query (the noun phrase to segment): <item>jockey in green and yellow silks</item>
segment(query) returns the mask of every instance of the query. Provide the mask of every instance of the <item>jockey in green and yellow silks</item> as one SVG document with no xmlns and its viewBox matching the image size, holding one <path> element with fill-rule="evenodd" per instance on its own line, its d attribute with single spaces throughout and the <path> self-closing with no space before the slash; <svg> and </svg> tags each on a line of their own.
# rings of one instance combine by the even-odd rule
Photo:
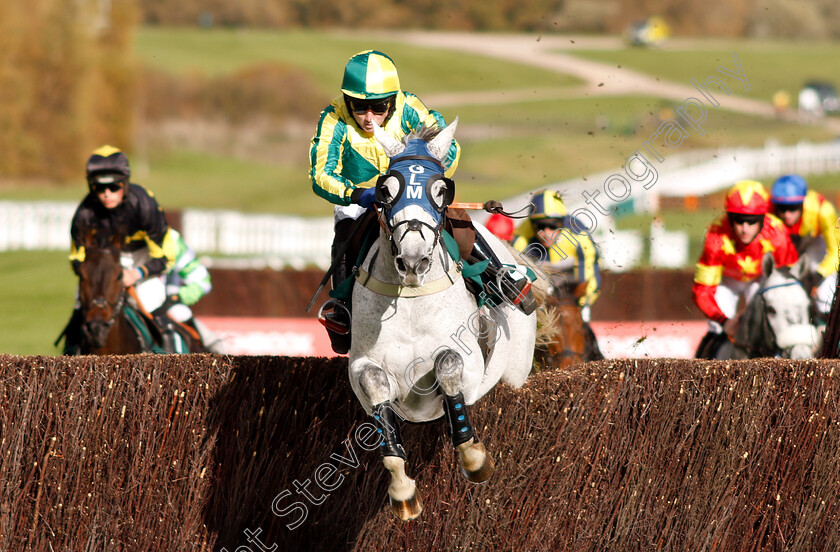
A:
<svg viewBox="0 0 840 552">
<path fill-rule="evenodd" d="M 427 108 L 417 96 L 402 90 L 396 68 L 392 59 L 382 52 L 367 50 L 352 56 L 345 66 L 340 95 L 322 111 L 310 147 L 310 179 L 314 192 L 335 205 L 335 237 L 332 248 L 334 290 L 346 279 L 356 258 L 348 258 L 346 243 L 357 222 L 375 205 L 375 183 L 380 176 L 388 172 L 389 156 L 373 135 L 374 123 L 399 142 L 422 127 L 436 126 L 443 129 L 447 124 L 441 114 Z M 349 349 L 350 314 L 344 298 L 334 297 L 330 304 L 335 308 L 322 319 L 329 332 L 334 351 L 345 354 Z M 530 292 L 530 282 L 519 279 L 501 287 L 512 303 L 523 311 L 537 307 Z M 476 246 L 474 242 L 484 239 L 477 233 L 473 239 L 470 232 L 454 236 L 464 256 L 479 261 L 488 257 L 491 248 Z M 460 154 L 460 146 L 453 138 L 446 157 L 442 160 L 446 177 L 451 178 L 457 167 Z M 466 211 L 449 208 L 447 218 L 462 221 L 461 227 L 473 228 Z M 490 257 L 490 268 L 501 270 L 501 261 Z M 504 274 L 501 281 L 514 280 L 515 276 Z M 359 223 L 364 224 L 376 219 L 366 218 Z"/>
<path fill-rule="evenodd" d="M 310 177 L 315 193 L 337 205 L 346 206 L 354 202 L 351 196 L 358 189 L 357 198 L 362 190 L 371 188 L 379 176 L 388 170 L 389 158 L 374 137 L 371 124 L 373 120 L 399 142 L 409 133 L 425 125 L 446 126 L 445 120 L 438 112 L 428 109 L 417 96 L 401 90 L 396 68 L 388 56 L 375 50 L 356 54 L 347 64 L 341 88 L 342 95 L 335 98 L 327 108 L 322 111 L 310 149 Z M 451 177 L 457 167 L 461 147 L 453 140 L 448 156 L 444 163 L 447 167 L 446 176 Z M 347 218 L 337 213 L 337 219 Z"/>
<path fill-rule="evenodd" d="M 569 215 L 560 195 L 552 191 L 541 191 L 536 194 L 532 200 L 536 208 L 533 214 L 519 225 L 513 239 L 513 247 L 519 251 L 534 251 L 533 246 L 540 243 L 549 257 L 537 260 L 546 263 L 548 267 L 556 270 L 567 271 L 579 282 L 587 282 L 586 291 L 579 300 L 584 321 L 589 322 L 591 306 L 597 298 L 600 291 L 601 279 L 599 264 L 599 253 L 590 235 L 576 219 Z"/>
</svg>

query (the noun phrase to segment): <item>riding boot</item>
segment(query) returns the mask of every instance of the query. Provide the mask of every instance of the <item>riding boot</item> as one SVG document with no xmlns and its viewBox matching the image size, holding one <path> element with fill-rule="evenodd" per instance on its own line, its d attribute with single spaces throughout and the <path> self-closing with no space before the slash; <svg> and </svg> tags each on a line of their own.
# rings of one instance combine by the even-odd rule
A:
<svg viewBox="0 0 840 552">
<path fill-rule="evenodd" d="M 538 305 L 531 291 L 531 282 L 525 274 L 517 271 L 510 265 L 504 265 L 480 233 L 476 231 L 474 245 L 468 260 L 473 263 L 485 260 L 491 261 L 486 271 L 491 281 L 486 284 L 493 292 L 502 296 L 510 303 L 527 315 L 532 314 Z"/>
<path fill-rule="evenodd" d="M 65 342 L 64 344 L 63 355 L 74 356 L 80 354 L 81 348 L 82 328 L 83 320 L 81 310 L 76 307 L 73 312 L 67 325 L 64 331 L 64 336 Z"/>
<path fill-rule="evenodd" d="M 333 310 L 324 315 L 324 324 L 329 335 L 333 351 L 338 354 L 348 354 L 351 342 L 351 335 L 350 331 L 351 321 L 348 296 L 348 299 L 332 298 Z M 332 286 L 334 290 L 349 277 L 348 261 L 346 253 L 337 258 L 337 253 L 344 246 L 344 242 L 349 234 L 355 221 L 351 218 L 337 222 L 335 236 L 331 251 L 334 270 L 332 274 Z"/>
<path fill-rule="evenodd" d="M 168 353 L 176 354 L 188 352 L 185 346 L 184 341 L 175 329 L 175 323 L 167 316 L 165 312 L 161 312 L 155 311 L 154 316 L 154 322 L 157 326 L 160 332 L 162 339 L 162 348 Z"/>
<path fill-rule="evenodd" d="M 602 360 L 605 358 L 600 349 L 597 339 L 591 326 L 588 322 L 583 322 L 583 330 L 585 338 L 585 361 L 593 361 Z"/>
<path fill-rule="evenodd" d="M 725 333 L 723 333 L 708 331 L 701 340 L 695 352 L 694 358 L 701 359 L 714 359 L 719 349 L 728 339 Z"/>
</svg>

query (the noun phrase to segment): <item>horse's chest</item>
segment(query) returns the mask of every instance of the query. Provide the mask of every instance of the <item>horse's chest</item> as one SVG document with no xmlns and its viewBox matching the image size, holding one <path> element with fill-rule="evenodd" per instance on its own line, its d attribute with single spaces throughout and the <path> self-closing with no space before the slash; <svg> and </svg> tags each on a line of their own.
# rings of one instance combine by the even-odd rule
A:
<svg viewBox="0 0 840 552">
<path fill-rule="evenodd" d="M 452 308 L 452 304 L 442 298 L 432 301 L 427 298 L 415 298 L 389 302 L 384 308 L 369 310 L 357 302 L 357 308 L 361 307 L 362 312 L 354 313 L 354 339 L 359 339 L 364 346 L 388 356 L 396 355 L 409 357 L 428 356 L 442 346 L 458 349 L 460 344 L 471 346 L 475 340 L 475 336 L 468 329 L 470 312 L 460 312 Z"/>
</svg>

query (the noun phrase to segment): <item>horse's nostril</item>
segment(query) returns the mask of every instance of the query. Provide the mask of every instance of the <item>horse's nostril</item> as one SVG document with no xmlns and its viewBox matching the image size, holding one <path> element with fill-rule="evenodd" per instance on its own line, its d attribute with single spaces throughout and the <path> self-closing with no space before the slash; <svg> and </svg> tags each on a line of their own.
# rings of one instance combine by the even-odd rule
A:
<svg viewBox="0 0 840 552">
<path fill-rule="evenodd" d="M 402 258 L 401 257 L 397 257 L 396 259 L 396 263 L 397 267 L 400 272 L 406 272 L 406 267 L 404 262 Z"/>
<path fill-rule="evenodd" d="M 420 260 L 417 264 L 415 272 L 418 274 L 424 274 L 429 269 L 430 265 L 430 260 L 424 257 L 424 258 Z"/>
</svg>

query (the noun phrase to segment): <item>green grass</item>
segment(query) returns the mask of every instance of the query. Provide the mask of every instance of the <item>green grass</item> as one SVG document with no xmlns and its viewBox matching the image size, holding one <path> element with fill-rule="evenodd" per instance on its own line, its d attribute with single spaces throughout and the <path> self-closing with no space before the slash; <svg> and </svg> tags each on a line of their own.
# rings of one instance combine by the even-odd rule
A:
<svg viewBox="0 0 840 552">
<path fill-rule="evenodd" d="M 835 81 L 840 73 L 840 43 L 821 43 L 747 40 L 737 41 L 675 41 L 658 49 L 629 48 L 611 51 L 605 50 L 575 50 L 570 53 L 584 58 L 632 69 L 665 79 L 688 85 L 692 78 L 702 83 L 709 75 L 718 75 L 731 88 L 734 94 L 769 101 L 777 90 L 786 90 L 792 97 L 792 107 L 796 106 L 796 95 L 803 84 L 810 79 Z M 720 66 L 734 71 L 733 53 L 737 54 L 742 69 L 748 80 L 750 89 L 746 92 L 736 80 L 717 71 Z"/>
<path fill-rule="evenodd" d="M 516 104 L 497 109 L 469 106 L 448 110 L 459 114 L 464 131 L 456 134 L 463 147 L 462 158 L 455 178 L 458 189 L 458 198 L 463 201 L 482 201 L 491 197 L 500 199 L 556 182 L 596 172 L 607 171 L 621 167 L 627 156 L 642 148 L 659 124 L 658 114 L 664 109 L 675 107 L 672 103 L 655 98 L 632 96 L 611 98 L 581 98 Z M 710 111 L 704 126 L 706 134 L 702 137 L 693 132 L 678 149 L 657 148 L 665 157 L 694 148 L 736 147 L 761 147 L 770 136 L 785 144 L 792 144 L 801 140 L 822 141 L 829 139 L 831 134 L 820 128 L 802 126 L 724 111 Z"/>
<path fill-rule="evenodd" d="M 536 85 L 542 88 L 573 85 L 581 82 L 571 76 L 476 55 L 464 54 L 453 55 L 451 51 L 416 47 L 378 38 L 364 39 L 339 32 L 300 30 L 243 30 L 145 27 L 137 35 L 136 50 L 139 61 L 151 67 L 177 74 L 200 73 L 211 76 L 233 72 L 254 64 L 268 62 L 283 62 L 303 69 L 331 96 L 338 93 L 345 63 L 354 54 L 362 50 L 377 49 L 388 54 L 396 63 L 403 89 L 422 95 L 437 92 L 529 88 Z"/>
<path fill-rule="evenodd" d="M 52 344 L 64 327 L 72 312 L 77 280 L 70 267 L 66 252 L 36 252 L 21 251 L 17 252 L 0 252 L 0 303 L 2 310 L 0 317 L 0 353 L 23 355 L 47 355 L 60 354 L 60 350 Z"/>
</svg>

